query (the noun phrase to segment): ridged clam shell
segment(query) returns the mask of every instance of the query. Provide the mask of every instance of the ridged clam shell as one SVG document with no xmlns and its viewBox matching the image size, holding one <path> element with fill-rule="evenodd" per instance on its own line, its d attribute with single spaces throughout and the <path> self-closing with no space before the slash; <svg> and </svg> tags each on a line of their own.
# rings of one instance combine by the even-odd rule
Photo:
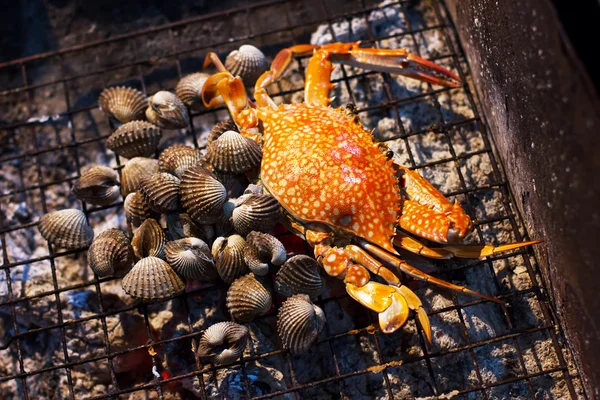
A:
<svg viewBox="0 0 600 400">
<path fill-rule="evenodd" d="M 122 281 L 122 286 L 125 292 L 135 298 L 146 300 L 162 300 L 182 292 L 185 290 L 185 284 L 182 280 L 166 262 L 159 258 L 150 256 L 143 258 L 135 264 L 133 268 L 125 276 Z"/>
<path fill-rule="evenodd" d="M 166 219 L 170 240 L 176 240 L 188 237 L 196 237 L 206 242 L 211 242 L 214 237 L 215 233 L 213 226 L 204 224 L 205 225 L 196 224 L 188 214 L 175 212 L 171 213 L 168 213 Z"/>
<path fill-rule="evenodd" d="M 221 279 L 227 283 L 231 283 L 236 279 L 250 272 L 244 260 L 244 254 L 245 242 L 244 238 L 238 235 L 232 235 L 227 238 L 221 237 L 217 238 L 213 244 L 212 249 L 212 254 L 215 260 L 216 268 Z"/>
<path fill-rule="evenodd" d="M 279 310 L 277 323 L 279 336 L 285 349 L 289 349 L 293 353 L 299 353 L 306 352 L 315 341 L 325 322 L 325 316 L 323 311 L 318 307 L 312 304 L 308 296 L 299 294 L 291 297 L 284 302 Z"/>
<path fill-rule="evenodd" d="M 135 157 L 127 161 L 121 172 L 121 192 L 124 197 L 131 193 L 138 191 L 141 179 L 152 175 L 158 171 L 158 161 L 154 159 L 142 157 Z"/>
<path fill-rule="evenodd" d="M 244 81 L 246 85 L 254 85 L 255 81 L 259 78 L 261 74 L 269 68 L 269 63 L 264 54 L 257 48 L 251 45 L 242 45 L 239 49 L 231 52 L 226 58 L 224 66 L 232 75 L 241 77 Z"/>
<path fill-rule="evenodd" d="M 296 294 L 305 294 L 314 299 L 320 294 L 324 287 L 324 282 L 319 273 L 320 267 L 316 260 L 311 257 L 304 255 L 296 255 L 287 260 L 276 274 L 275 279 L 275 289 L 278 294 L 283 297 L 289 297 Z"/>
<path fill-rule="evenodd" d="M 249 332 L 247 327 L 233 322 L 227 321 L 214 324 L 205 330 L 198 344 L 197 355 L 204 358 L 217 365 L 222 365 L 231 363 L 236 361 L 243 353 L 248 341 Z"/>
<path fill-rule="evenodd" d="M 191 110 L 200 110 L 204 107 L 202 100 L 202 89 L 204 84 L 210 75 L 201 72 L 187 75 L 180 80 L 176 88 L 176 96 L 188 106 Z"/>
<path fill-rule="evenodd" d="M 113 275 L 122 276 L 127 273 L 134 263 L 134 254 L 133 249 L 126 235 L 120 230 L 115 228 L 111 228 L 99 234 L 93 241 L 88 251 L 87 256 L 88 264 L 93 271 L 99 276 L 104 276 Z"/>
<path fill-rule="evenodd" d="M 106 141 L 106 146 L 120 156 L 131 159 L 135 157 L 151 157 L 155 152 L 162 136 L 161 129 L 151 123 L 144 121 L 135 120 L 127 123 L 119 127 Z"/>
<path fill-rule="evenodd" d="M 210 145 L 214 141 L 219 138 L 222 134 L 228 131 L 232 131 L 239 132 L 239 130 L 237 126 L 233 120 L 229 119 L 230 120 L 221 121 L 214 125 L 208 135 L 207 140 L 207 145 Z"/>
<path fill-rule="evenodd" d="M 140 192 L 129 193 L 125 199 L 124 204 L 124 208 L 127 221 L 130 224 L 134 227 L 139 227 L 146 219 L 150 218 L 154 215 L 152 211 L 148 206 L 143 196 Z"/>
<path fill-rule="evenodd" d="M 176 176 L 163 172 L 158 172 L 149 177 L 143 178 L 140 182 L 140 191 L 149 207 L 153 210 L 159 213 L 166 213 L 170 211 L 174 211 L 178 209 L 180 205 L 179 198 L 179 191 L 180 181 Z"/>
<path fill-rule="evenodd" d="M 267 232 L 273 229 L 278 222 L 280 210 L 280 206 L 278 202 L 273 196 L 267 195 L 248 194 L 237 199 L 236 206 L 232 213 L 230 221 L 236 232 L 242 235 L 246 235 L 253 231 Z"/>
<path fill-rule="evenodd" d="M 262 151 L 259 145 L 251 139 L 246 138 L 239 133 L 234 131 L 227 131 L 207 147 L 206 160 L 216 169 L 227 172 L 236 173 L 242 173 L 259 167 L 262 159 Z"/>
<path fill-rule="evenodd" d="M 186 170 L 182 177 L 180 187 L 180 198 L 182 206 L 194 221 L 201 224 L 205 224 L 214 223 L 219 220 L 223 212 L 223 206 L 227 198 L 227 194 L 225 188 L 215 177 L 212 173 L 200 166 L 196 165 Z"/>
<path fill-rule="evenodd" d="M 262 276 L 268 274 L 270 265 L 277 266 L 281 266 L 286 260 L 287 254 L 284 246 L 278 239 L 271 235 L 253 231 L 248 234 L 246 238 L 246 245 L 244 251 L 244 259 L 249 268 L 254 274 Z"/>
<path fill-rule="evenodd" d="M 228 198 L 236 198 L 242 195 L 245 189 L 249 183 L 248 178 L 243 174 L 236 174 L 225 172 L 219 171 L 215 171 L 214 173 L 219 181 L 226 189 Z"/>
<path fill-rule="evenodd" d="M 201 154 L 199 150 L 189 146 L 183 145 L 173 145 L 164 150 L 160 155 L 158 160 L 159 172 L 166 172 L 181 178 L 186 169 L 198 163 L 201 159 Z"/>
<path fill-rule="evenodd" d="M 136 89 L 122 86 L 104 89 L 100 95 L 98 101 L 101 110 L 110 116 L 117 119 L 122 123 L 126 123 L 131 121 L 143 119 L 145 110 L 147 106 L 147 98 L 142 92 Z"/>
<path fill-rule="evenodd" d="M 66 209 L 49 213 L 44 215 L 40 218 L 38 227 L 42 236 L 52 244 L 65 249 L 76 249 L 90 245 L 94 237 L 93 229 L 89 225 L 85 215 L 82 211 L 75 209 Z"/>
<path fill-rule="evenodd" d="M 146 110 L 146 118 L 151 122 L 164 129 L 182 129 L 187 127 L 190 122 L 189 114 L 186 105 L 173 93 L 165 91 L 160 91 L 148 99 L 148 107 Z"/>
<path fill-rule="evenodd" d="M 145 220 L 135 232 L 131 243 L 134 250 L 134 253 L 138 259 L 140 259 L 151 256 L 160 258 L 164 258 L 164 248 L 166 241 L 165 235 L 161 227 L 156 220 L 150 218 Z"/>
<path fill-rule="evenodd" d="M 231 285 L 227 293 L 226 303 L 229 313 L 237 320 L 243 322 L 250 322 L 256 317 L 265 313 L 271 308 L 272 302 L 272 297 L 270 292 L 266 285 L 263 277 L 257 277 L 251 273 L 235 280 Z"/>
<path fill-rule="evenodd" d="M 180 275 L 186 278 L 204 281 L 210 281 L 216 278 L 217 274 L 210 249 L 205 242 L 197 238 L 185 238 L 174 241 L 168 242 L 165 247 L 165 252 L 166 260 L 173 269 Z"/>
<path fill-rule="evenodd" d="M 78 198 L 91 204 L 102 206 L 111 204 L 119 198 L 120 194 L 118 176 L 117 172 L 111 168 L 103 166 L 93 166 L 78 179 L 73 183 L 72 191 Z"/>
</svg>

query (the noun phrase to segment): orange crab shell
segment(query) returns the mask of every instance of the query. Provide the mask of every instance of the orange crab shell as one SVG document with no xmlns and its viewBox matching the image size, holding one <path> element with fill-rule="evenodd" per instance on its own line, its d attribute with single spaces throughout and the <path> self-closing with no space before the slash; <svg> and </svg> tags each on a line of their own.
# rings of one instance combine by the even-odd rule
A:
<svg viewBox="0 0 600 400">
<path fill-rule="evenodd" d="M 302 103 L 303 104 L 282 105 L 275 109 L 258 108 L 257 116 L 263 122 L 264 134 L 263 157 L 261 167 L 261 179 L 268 190 L 292 216 L 302 222 L 319 222 L 357 235 L 389 251 L 395 252 L 391 243 L 400 207 L 401 196 L 392 162 L 383 155 L 369 131 L 365 130 L 359 120 L 354 118 L 343 108 L 335 109 L 319 105 Z"/>
</svg>

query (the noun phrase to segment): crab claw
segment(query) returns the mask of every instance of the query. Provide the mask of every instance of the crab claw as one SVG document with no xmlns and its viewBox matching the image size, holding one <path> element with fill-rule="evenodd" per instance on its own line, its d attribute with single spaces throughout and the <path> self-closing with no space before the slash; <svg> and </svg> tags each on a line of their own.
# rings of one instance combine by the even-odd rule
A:
<svg viewBox="0 0 600 400">
<path fill-rule="evenodd" d="M 431 61 L 422 58 L 413 54 L 408 53 L 405 61 L 401 62 L 402 70 L 395 73 L 403 75 L 426 82 L 442 86 L 451 87 L 458 87 L 461 85 L 461 81 L 459 77 L 445 68 Z"/>
</svg>

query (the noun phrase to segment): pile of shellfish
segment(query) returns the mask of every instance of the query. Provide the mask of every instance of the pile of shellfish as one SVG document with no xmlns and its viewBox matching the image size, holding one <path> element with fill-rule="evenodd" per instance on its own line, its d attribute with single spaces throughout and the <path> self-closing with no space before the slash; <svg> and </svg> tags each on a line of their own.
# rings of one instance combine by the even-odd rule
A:
<svg viewBox="0 0 600 400">
<path fill-rule="evenodd" d="M 190 124 L 190 112 L 201 107 L 200 93 L 208 74 L 195 73 L 181 79 L 175 93 L 161 91 L 148 98 L 138 90 L 122 86 L 105 89 L 98 99 L 99 106 L 119 126 L 106 142 L 107 148 L 127 159 L 120 173 L 109 167 L 97 165 L 87 168 L 72 186 L 72 193 L 81 200 L 99 206 L 111 205 L 121 196 L 131 236 L 114 227 L 95 236 L 84 213 L 76 209 L 59 210 L 45 215 L 39 221 L 40 234 L 54 246 L 67 249 L 77 249 L 89 246 L 87 255 L 88 265 L 98 277 L 113 276 L 122 279 L 123 290 L 132 297 L 144 301 L 163 301 L 184 292 L 188 281 L 223 282 L 228 285 L 226 305 L 233 321 L 218 322 L 204 331 L 197 349 L 198 356 L 216 364 L 232 363 L 241 356 L 248 342 L 248 328 L 243 325 L 272 310 L 274 293 L 285 299 L 278 314 L 277 329 L 283 347 L 295 353 L 305 352 L 316 339 L 325 322 L 324 312 L 312 302 L 325 286 L 317 262 L 309 256 L 297 255 L 289 258 L 282 243 L 271 233 L 279 220 L 280 207 L 276 199 L 251 182 L 257 180 L 263 151 L 256 142 L 241 135 L 233 121 L 224 121 L 215 125 L 209 133 L 206 151 L 179 144 L 165 148 L 156 158 L 163 129 L 184 129 Z M 259 49 L 244 46 L 227 57 L 230 70 L 256 77 L 255 62 L 264 70 L 269 66 Z M 243 59 L 248 52 L 253 60 Z"/>
</svg>

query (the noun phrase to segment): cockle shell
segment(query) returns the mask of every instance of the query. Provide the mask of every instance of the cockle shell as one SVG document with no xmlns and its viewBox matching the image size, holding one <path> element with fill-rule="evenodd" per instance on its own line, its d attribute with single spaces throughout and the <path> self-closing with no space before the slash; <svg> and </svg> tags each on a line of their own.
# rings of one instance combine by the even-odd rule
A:
<svg viewBox="0 0 600 400">
<path fill-rule="evenodd" d="M 101 110 L 110 116 L 117 119 L 122 123 L 126 123 L 131 121 L 143 119 L 145 110 L 147 106 L 147 97 L 141 92 L 133 88 L 121 86 L 104 89 L 100 95 L 98 101 Z"/>
<path fill-rule="evenodd" d="M 320 294 L 324 287 L 324 282 L 319 273 L 320 269 L 319 265 L 314 258 L 304 255 L 296 255 L 287 260 L 276 274 L 275 279 L 275 289 L 278 294 L 283 297 L 289 297 L 296 294 L 305 294 L 314 299 Z"/>
<path fill-rule="evenodd" d="M 162 300 L 182 292 L 185 290 L 185 283 L 165 261 L 159 258 L 150 256 L 143 258 L 135 264 L 133 268 L 125 276 L 122 281 L 122 286 L 125 292 L 135 298 L 146 300 Z"/>
<path fill-rule="evenodd" d="M 259 167 L 262 157 L 262 151 L 259 145 L 253 140 L 246 138 L 236 131 L 227 131 L 207 146 L 206 160 L 216 169 L 227 172 L 236 173 L 242 173 Z"/>
<path fill-rule="evenodd" d="M 72 187 L 72 191 L 78 198 L 91 204 L 102 206 L 112 204 L 120 196 L 118 176 L 117 172 L 111 168 L 97 165 L 92 167 L 84 173 L 77 179 Z"/>
<path fill-rule="evenodd" d="M 180 205 L 179 198 L 179 191 L 180 181 L 176 176 L 163 172 L 158 172 L 149 177 L 143 178 L 140 182 L 140 191 L 149 207 L 158 213 L 166 213 L 170 211 L 174 211 L 178 209 Z"/>
<path fill-rule="evenodd" d="M 82 211 L 75 209 L 66 209 L 45 214 L 40 218 L 38 227 L 42 236 L 52 244 L 65 249 L 76 249 L 90 245 L 94 237 L 94 232 L 88 223 L 85 215 Z"/>
<path fill-rule="evenodd" d="M 285 349 L 289 349 L 293 353 L 299 353 L 306 352 L 314 342 L 325 324 L 325 313 L 317 306 L 313 305 L 308 296 L 300 294 L 291 297 L 284 302 L 279 310 L 277 324 L 279 336 Z"/>
<path fill-rule="evenodd" d="M 158 158 L 159 167 L 159 171 L 169 173 L 181 179 L 184 171 L 190 167 L 197 164 L 201 159 L 201 154 L 199 150 L 189 146 L 183 145 L 172 145 L 163 151 Z"/>
<path fill-rule="evenodd" d="M 272 302 L 272 297 L 270 292 L 266 285 L 264 277 L 258 277 L 251 273 L 235 280 L 231 285 L 227 293 L 226 303 L 229 311 L 236 320 L 243 322 L 250 322 L 256 317 L 265 313 L 271 308 Z"/>
<path fill-rule="evenodd" d="M 226 238 L 222 237 L 217 238 L 213 244 L 212 249 L 212 254 L 215 260 L 217 271 L 222 280 L 227 283 L 231 283 L 236 279 L 246 274 L 250 271 L 244 260 L 244 250 L 246 242 L 245 242 L 244 238 L 238 235 L 233 235 Z"/>
<path fill-rule="evenodd" d="M 131 193 L 138 191 L 141 179 L 152 175 L 158 171 L 158 161 L 154 159 L 142 157 L 135 157 L 127 161 L 121 172 L 121 192 L 124 197 Z"/>
<path fill-rule="evenodd" d="M 151 256 L 160 258 L 164 258 L 164 247 L 166 243 L 166 237 L 161 227 L 156 220 L 150 218 L 145 220 L 135 232 L 131 243 L 134 250 L 134 253 L 138 259 L 140 259 Z"/>
<path fill-rule="evenodd" d="M 249 332 L 247 327 L 233 322 L 227 321 L 214 324 L 205 330 L 198 344 L 197 355 L 210 361 L 217 365 L 229 364 L 237 360 L 243 353 L 248 341 Z"/>
<path fill-rule="evenodd" d="M 197 111 L 203 109 L 202 94 L 203 85 L 210 76 L 210 75 L 201 72 L 190 74 L 182 78 L 177 85 L 176 90 L 176 96 L 186 104 L 191 109 Z"/>
<path fill-rule="evenodd" d="M 194 222 L 188 214 L 184 213 L 172 212 L 173 213 L 168 213 L 166 219 L 170 240 L 176 240 L 188 237 L 196 237 L 206 242 L 211 242 L 214 237 L 215 233 L 213 226 L 205 224 L 201 225 Z"/>
<path fill-rule="evenodd" d="M 220 137 L 224 133 L 228 131 L 232 131 L 239 132 L 239 130 L 237 126 L 233 120 L 232 119 L 221 121 L 214 125 L 208 135 L 207 140 L 207 146 Z"/>
<path fill-rule="evenodd" d="M 269 68 L 269 63 L 264 54 L 257 48 L 251 45 L 242 45 L 239 49 L 231 52 L 226 58 L 224 66 L 232 75 L 241 77 L 246 85 L 254 85 L 255 81 L 259 78 L 261 74 Z"/>
<path fill-rule="evenodd" d="M 124 208 L 127 221 L 134 227 L 138 227 L 147 219 L 153 217 L 154 213 L 148 206 L 142 194 L 138 191 L 133 193 L 128 194 L 124 202 Z"/>
<path fill-rule="evenodd" d="M 205 242 L 197 238 L 191 237 L 168 242 L 165 247 L 166 262 L 180 275 L 186 278 L 199 280 L 208 282 L 216 278 L 217 274 L 210 249 Z"/>
<path fill-rule="evenodd" d="M 118 128 L 106 141 L 107 148 L 114 151 L 120 156 L 131 159 L 135 157 L 151 157 L 155 152 L 162 136 L 161 129 L 149 122 L 136 120 L 127 123 Z"/>
<path fill-rule="evenodd" d="M 273 196 L 267 195 L 248 194 L 241 197 L 235 201 L 236 206 L 232 213 L 230 221 L 236 232 L 242 235 L 246 235 L 253 231 L 257 231 L 266 232 L 272 230 L 278 222 L 280 210 L 280 206 L 278 202 Z"/>
<path fill-rule="evenodd" d="M 134 264 L 134 254 L 133 249 L 126 235 L 120 230 L 115 228 L 111 228 L 99 234 L 93 241 L 88 251 L 87 255 L 88 265 L 99 277 L 113 275 L 121 276 L 125 275 Z"/>
<path fill-rule="evenodd" d="M 182 129 L 187 127 L 190 123 L 190 117 L 186 105 L 173 93 L 165 91 L 160 91 L 148 99 L 148 107 L 146 110 L 146 118 L 151 122 L 164 129 Z"/>
<path fill-rule="evenodd" d="M 225 188 L 216 178 L 212 173 L 200 166 L 196 165 L 187 169 L 182 176 L 180 187 L 180 198 L 182 206 L 194 221 L 201 224 L 215 223 L 223 215 L 223 206 L 227 198 L 227 194 Z"/>
<path fill-rule="evenodd" d="M 235 174 L 216 170 L 214 173 L 219 181 L 226 189 L 228 198 L 236 198 L 242 195 L 245 189 L 249 183 L 248 178 L 243 174 Z"/>
<path fill-rule="evenodd" d="M 287 254 L 284 246 L 278 239 L 271 235 L 254 231 L 248 234 L 246 238 L 246 243 L 244 251 L 244 260 L 253 273 L 261 276 L 266 275 L 269 271 L 269 265 L 280 266 L 286 261 Z"/>
</svg>

